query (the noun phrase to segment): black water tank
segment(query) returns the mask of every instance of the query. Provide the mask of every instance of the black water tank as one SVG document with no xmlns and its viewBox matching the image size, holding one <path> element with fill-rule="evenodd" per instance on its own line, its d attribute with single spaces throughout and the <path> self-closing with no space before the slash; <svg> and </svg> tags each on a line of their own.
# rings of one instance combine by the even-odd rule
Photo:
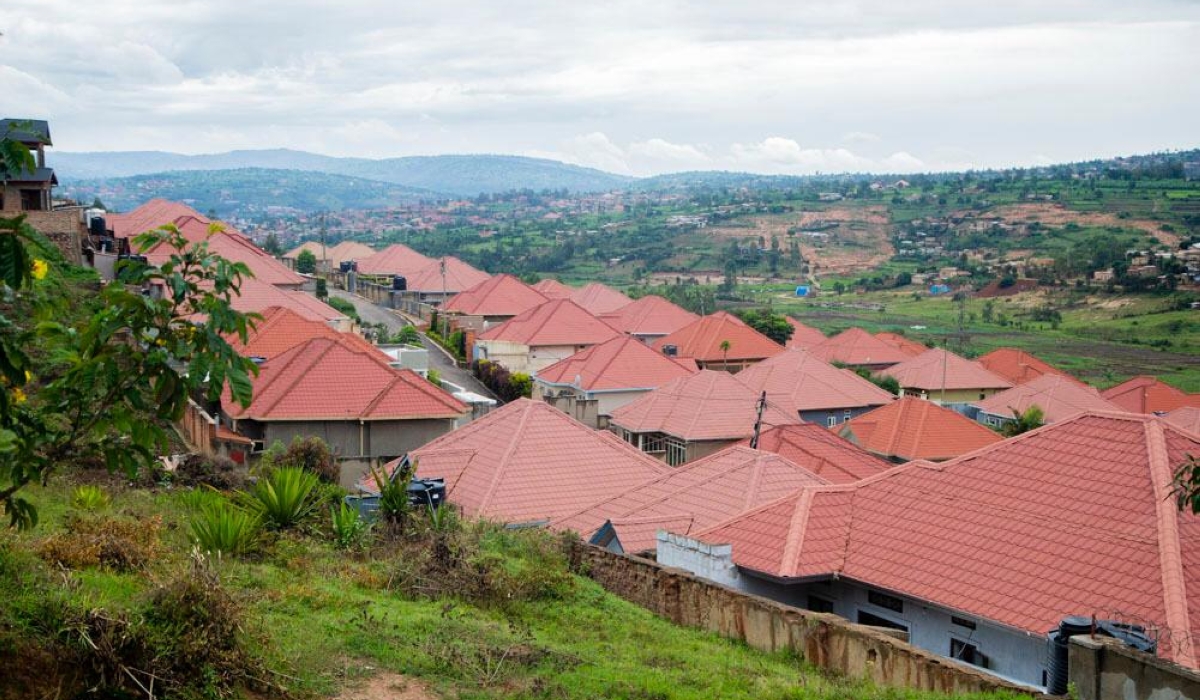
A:
<svg viewBox="0 0 1200 700">
<path fill-rule="evenodd" d="M 89 225 L 89 231 L 90 235 L 100 237 L 105 237 L 107 233 L 106 226 L 106 221 L 104 217 L 100 216 L 95 216 L 91 218 Z"/>
<path fill-rule="evenodd" d="M 1047 693 L 1054 695 L 1063 695 L 1067 693 L 1069 679 L 1068 670 L 1068 642 L 1070 637 L 1090 633 L 1092 629 L 1092 622 L 1090 618 L 1081 616 L 1073 616 L 1062 619 L 1059 626 L 1048 634 L 1048 648 Z"/>
<path fill-rule="evenodd" d="M 406 277 L 399 275 L 394 275 L 392 283 L 392 289 L 396 291 L 407 291 L 407 282 Z"/>
<path fill-rule="evenodd" d="M 662 347 L 663 354 L 670 357 L 674 357 L 678 355 L 678 346 L 671 344 L 667 344 Z"/>
<path fill-rule="evenodd" d="M 410 505 L 419 508 L 426 507 L 439 508 L 445 498 L 445 480 L 440 478 L 430 479 L 421 479 L 413 478 L 407 488 Z"/>
<path fill-rule="evenodd" d="M 344 261 L 340 263 L 339 268 L 341 273 L 346 273 L 350 272 L 353 268 L 354 263 L 351 261 Z"/>
</svg>

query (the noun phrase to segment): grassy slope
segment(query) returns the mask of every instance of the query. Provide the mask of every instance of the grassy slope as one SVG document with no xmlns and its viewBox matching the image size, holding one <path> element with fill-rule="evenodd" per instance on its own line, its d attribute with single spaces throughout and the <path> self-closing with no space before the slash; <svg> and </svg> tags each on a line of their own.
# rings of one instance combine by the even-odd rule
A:
<svg viewBox="0 0 1200 700">
<path fill-rule="evenodd" d="M 283 683 L 300 696 L 327 695 L 379 668 L 421 678 L 442 695 L 464 698 L 542 697 L 569 698 L 753 698 L 934 697 L 827 678 L 788 656 L 764 654 L 716 636 L 675 626 L 607 593 L 588 579 L 574 578 L 573 591 L 566 599 L 519 603 L 502 607 L 478 607 L 455 599 L 410 599 L 388 590 L 387 584 L 398 563 L 384 558 L 354 557 L 333 550 L 317 536 L 285 536 L 257 560 L 226 560 L 220 564 L 224 580 L 253 612 L 251 631 L 269 639 L 265 655 Z M 132 610 L 152 587 L 187 566 L 186 512 L 176 493 L 125 489 L 115 495 L 111 511 L 141 517 L 162 516 L 164 523 L 164 553 L 146 573 L 76 572 L 74 596 L 89 607 Z M 24 548 L 61 529 L 69 487 L 60 483 L 31 493 L 42 512 L 43 524 L 31 535 L 0 534 Z M 14 590 L 13 582 L 0 577 L 0 596 L 21 606 L 22 596 L 42 596 L 44 591 Z"/>
</svg>

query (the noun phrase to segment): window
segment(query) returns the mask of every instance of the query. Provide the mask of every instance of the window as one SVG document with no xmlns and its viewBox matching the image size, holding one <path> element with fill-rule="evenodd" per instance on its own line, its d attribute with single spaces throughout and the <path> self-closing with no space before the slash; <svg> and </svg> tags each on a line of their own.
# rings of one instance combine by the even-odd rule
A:
<svg viewBox="0 0 1200 700">
<path fill-rule="evenodd" d="M 833 427 L 837 425 L 837 419 L 836 415 L 829 415 L 827 418 L 827 423 L 828 427 Z"/>
<path fill-rule="evenodd" d="M 974 621 L 956 616 L 951 616 L 951 623 L 971 630 L 977 630 L 977 625 Z"/>
<path fill-rule="evenodd" d="M 969 664 L 986 668 L 988 665 L 987 657 L 981 653 L 977 645 L 969 642 L 951 637 L 949 654 L 950 658 L 964 662 Z"/>
<path fill-rule="evenodd" d="M 818 596 L 810 595 L 807 597 L 806 608 L 809 610 L 821 613 L 834 613 L 834 603 L 827 599 Z"/>
<path fill-rule="evenodd" d="M 899 630 L 907 633 L 908 629 L 907 625 L 872 614 L 863 610 L 859 610 L 857 614 L 857 622 L 860 624 Z"/>
<path fill-rule="evenodd" d="M 665 438 L 666 448 L 666 462 L 668 465 L 675 466 L 681 465 L 687 461 L 687 447 L 685 442 L 675 437 L 668 436 Z"/>
<path fill-rule="evenodd" d="M 904 613 L 903 599 L 876 591 L 868 591 L 868 602 L 874 605 L 899 613 Z"/>
<path fill-rule="evenodd" d="M 852 415 L 852 410 L 847 408 L 844 412 L 843 420 L 845 421 L 849 421 L 851 419 Z"/>
</svg>

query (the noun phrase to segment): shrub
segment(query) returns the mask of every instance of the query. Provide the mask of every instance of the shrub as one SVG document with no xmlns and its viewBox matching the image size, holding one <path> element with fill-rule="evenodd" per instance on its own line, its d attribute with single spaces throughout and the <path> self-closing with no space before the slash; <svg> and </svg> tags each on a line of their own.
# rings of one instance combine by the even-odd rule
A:
<svg viewBox="0 0 1200 700">
<path fill-rule="evenodd" d="M 103 488 L 95 485 L 81 485 L 72 491 L 71 503 L 72 507 L 81 510 L 91 512 L 106 509 L 110 503 L 110 498 Z"/>
<path fill-rule="evenodd" d="M 219 492 L 207 487 L 184 490 L 178 494 L 178 500 L 189 512 L 197 512 L 210 505 L 220 505 L 228 502 Z"/>
<path fill-rule="evenodd" d="M 50 563 L 73 569 L 98 567 L 119 571 L 129 571 L 145 567 L 159 551 L 159 534 L 163 524 L 158 517 L 137 520 L 78 515 L 67 518 L 64 532 L 55 534 L 44 540 L 39 547 L 39 555 Z"/>
<path fill-rule="evenodd" d="M 251 509 L 260 515 L 265 523 L 275 528 L 284 529 L 295 526 L 313 509 L 317 502 L 313 495 L 320 479 L 313 472 L 297 467 L 281 467 L 257 482 L 248 494 L 243 494 L 243 502 Z"/>
<path fill-rule="evenodd" d="M 370 530 L 370 525 L 361 516 L 358 509 L 343 502 L 330 507 L 332 532 L 335 543 L 341 549 L 351 549 L 360 546 L 365 540 Z"/>
<path fill-rule="evenodd" d="M 221 490 L 233 490 L 244 488 L 247 482 L 246 474 L 230 460 L 218 457 L 213 457 L 197 454 L 191 454 L 184 458 L 176 469 L 173 480 L 176 484 L 187 487 L 206 486 Z"/>
<path fill-rule="evenodd" d="M 396 343 L 410 345 L 420 345 L 420 336 L 416 328 L 411 325 L 405 325 L 396 333 L 392 340 Z"/>
<path fill-rule="evenodd" d="M 317 437 L 302 438 L 297 436 L 281 455 L 276 458 L 273 467 L 291 467 L 305 469 L 315 474 L 323 481 L 336 484 L 340 479 L 340 467 L 328 446 L 323 440 Z"/>
<path fill-rule="evenodd" d="M 239 555 L 251 551 L 257 543 L 260 525 L 260 519 L 258 515 L 232 505 L 222 499 L 222 502 L 211 502 L 200 507 L 198 511 L 192 518 L 190 524 L 193 538 L 203 551 L 233 555 Z"/>
<path fill-rule="evenodd" d="M 428 381 L 436 386 L 440 387 L 442 386 L 442 382 L 440 374 L 437 370 L 432 370 L 432 369 L 428 371 L 427 377 Z"/>
</svg>

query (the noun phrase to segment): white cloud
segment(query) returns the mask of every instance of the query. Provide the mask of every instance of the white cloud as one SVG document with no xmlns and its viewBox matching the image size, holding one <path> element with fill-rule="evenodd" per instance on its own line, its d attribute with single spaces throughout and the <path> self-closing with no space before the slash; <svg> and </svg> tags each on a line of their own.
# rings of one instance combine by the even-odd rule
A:
<svg viewBox="0 0 1200 700">
<path fill-rule="evenodd" d="M 855 145 L 860 144 L 872 144 L 880 142 L 882 140 L 880 136 L 874 133 L 859 131 L 852 131 L 843 135 L 841 140 L 846 143 Z"/>
</svg>

